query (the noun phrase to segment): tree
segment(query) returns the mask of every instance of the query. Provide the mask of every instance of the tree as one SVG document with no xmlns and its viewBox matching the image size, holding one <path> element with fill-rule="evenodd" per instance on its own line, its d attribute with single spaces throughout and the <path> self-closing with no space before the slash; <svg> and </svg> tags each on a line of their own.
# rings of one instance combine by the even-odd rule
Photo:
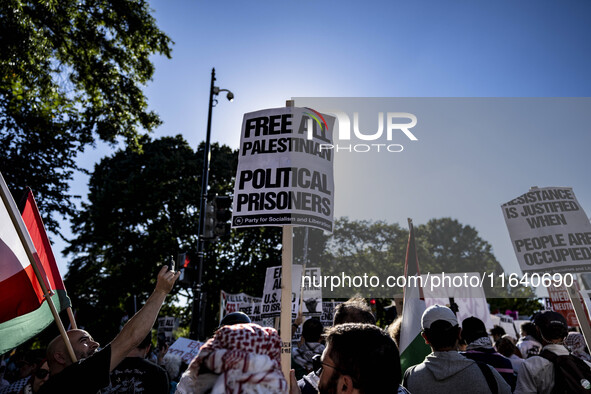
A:
<svg viewBox="0 0 591 394">
<path fill-rule="evenodd" d="M 172 41 L 158 29 L 149 9 L 148 2 L 143 0 L 62 0 L 58 1 L 7 0 L 0 3 L 0 149 L 0 170 L 17 199 L 25 186 L 30 186 L 35 192 L 41 212 L 50 231 L 57 232 L 58 224 L 52 213 L 57 213 L 65 217 L 75 212 L 69 192 L 69 183 L 75 170 L 81 170 L 75 161 L 77 155 L 98 138 L 114 144 L 120 136 L 131 146 L 140 148 L 140 129 L 149 131 L 161 123 L 158 116 L 149 109 L 141 87 L 152 78 L 154 67 L 150 59 L 153 54 L 160 54 L 170 57 Z"/>
<path fill-rule="evenodd" d="M 350 275 L 375 275 L 384 280 L 386 276 L 403 276 L 408 234 L 408 230 L 403 229 L 397 224 L 389 224 L 385 222 L 351 221 L 346 218 L 336 219 L 334 232 L 327 242 L 327 253 L 322 259 L 322 275 L 339 275 L 343 273 Z M 463 225 L 452 218 L 430 219 L 426 224 L 415 226 L 416 245 L 421 273 L 463 273 L 467 272 L 492 273 L 498 280 L 498 274 L 503 272 L 502 267 L 493 254 L 491 245 L 480 237 L 474 227 Z M 536 297 L 530 288 L 515 288 L 501 287 L 497 281 L 494 288 L 484 287 L 487 297 L 495 298 L 518 297 Z M 403 289 L 397 288 L 362 288 L 380 296 L 393 296 L 392 292 L 401 294 Z M 345 297 L 351 293 L 351 289 L 340 287 L 334 296 Z"/>
<path fill-rule="evenodd" d="M 111 339 L 118 328 L 120 319 L 124 315 L 126 303 L 135 295 L 137 299 L 137 305 L 141 305 L 147 298 L 153 288 L 156 272 L 160 266 L 176 256 L 178 252 L 196 247 L 200 182 L 196 174 L 201 174 L 202 150 L 196 154 L 180 136 L 151 141 L 147 138 L 141 139 L 142 151 L 129 148 L 117 152 L 96 165 L 90 181 L 88 203 L 83 204 L 82 211 L 72 222 L 72 229 L 76 236 L 65 251 L 73 255 L 65 281 L 74 306 L 79 311 L 91 312 L 92 318 L 82 323 L 90 328 L 94 326 Z M 214 156 L 224 156 L 229 161 L 235 160 L 236 154 L 228 148 L 213 144 L 212 151 Z M 225 174 L 228 183 L 232 174 Z"/>
<path fill-rule="evenodd" d="M 66 251 L 73 256 L 66 279 L 66 286 L 75 309 L 88 316 L 81 316 L 81 321 L 88 329 L 101 334 L 105 340 L 111 339 L 118 329 L 120 320 L 131 304 L 131 300 L 135 294 L 138 307 L 142 305 L 153 288 L 155 273 L 160 265 L 182 252 L 188 251 L 192 255 L 190 268 L 196 266 L 198 258 L 193 254 L 197 249 L 197 232 L 201 179 L 204 143 L 195 154 L 181 136 L 150 140 L 146 138 L 140 141 L 143 147 L 142 152 L 129 148 L 121 150 L 97 164 L 90 180 L 90 193 L 80 215 L 74 219 L 72 227 L 77 236 Z M 281 263 L 281 233 L 279 228 L 251 228 L 232 232 L 230 239 L 206 244 L 203 268 L 203 287 L 207 295 L 205 332 L 211 332 L 218 324 L 219 298 L 220 290 L 231 292 L 245 292 L 255 295 L 261 294 L 266 268 Z M 238 153 L 225 146 L 212 143 L 209 193 L 230 194 L 233 189 Z M 170 308 L 175 316 L 185 319 L 182 323 L 188 325 L 190 304 L 183 308 Z M 178 300 L 179 293 L 184 293 L 190 302 L 193 298 L 192 289 L 182 290 L 176 285 L 170 300 Z"/>
</svg>

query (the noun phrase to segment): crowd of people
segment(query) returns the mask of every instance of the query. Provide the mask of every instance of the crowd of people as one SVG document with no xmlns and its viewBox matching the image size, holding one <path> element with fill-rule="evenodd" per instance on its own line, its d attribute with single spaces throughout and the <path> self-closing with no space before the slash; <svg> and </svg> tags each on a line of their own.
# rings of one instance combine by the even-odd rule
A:
<svg viewBox="0 0 591 394">
<path fill-rule="evenodd" d="M 570 332 L 563 316 L 556 312 L 546 311 L 536 314 L 531 322 L 522 324 L 520 338 L 512 338 L 496 325 L 489 333 L 482 320 L 472 317 L 459 321 L 454 311 L 447 306 L 435 305 L 426 309 L 421 318 L 422 337 L 431 350 L 423 362 L 402 371 L 398 346 L 400 334 L 401 318 L 396 319 L 386 330 L 378 327 L 371 309 L 363 298 L 355 297 L 337 306 L 331 328 L 325 328 L 316 317 L 305 320 L 300 316 L 294 321 L 293 331 L 302 325 L 301 341 L 292 348 L 291 375 L 287 381 L 281 369 L 281 339 L 276 329 L 251 323 L 248 316 L 240 312 L 226 316 L 219 327 L 188 366 L 182 367 L 180 358 L 160 351 L 157 358 L 151 348 L 152 341 L 151 330 L 164 300 L 179 276 L 163 267 L 159 273 L 155 289 L 145 305 L 129 321 L 112 341 L 102 348 L 87 331 L 76 329 L 67 332 L 71 349 L 60 335 L 48 345 L 46 352 L 21 353 L 11 357 L 8 364 L 3 361 L 0 377 L 0 394 L 40 393 L 160 393 L 164 394 L 229 393 L 288 393 L 292 394 L 329 393 L 519 393 L 591 392 L 591 359 L 581 333 Z"/>
</svg>

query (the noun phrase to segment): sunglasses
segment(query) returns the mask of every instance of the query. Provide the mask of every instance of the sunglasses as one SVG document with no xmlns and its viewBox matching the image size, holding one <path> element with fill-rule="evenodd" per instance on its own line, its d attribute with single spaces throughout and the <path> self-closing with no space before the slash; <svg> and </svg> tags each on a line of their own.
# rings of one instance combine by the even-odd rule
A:
<svg viewBox="0 0 591 394">
<path fill-rule="evenodd" d="M 40 379 L 44 379 L 49 373 L 50 372 L 46 369 L 40 369 L 36 371 L 35 376 Z"/>
</svg>

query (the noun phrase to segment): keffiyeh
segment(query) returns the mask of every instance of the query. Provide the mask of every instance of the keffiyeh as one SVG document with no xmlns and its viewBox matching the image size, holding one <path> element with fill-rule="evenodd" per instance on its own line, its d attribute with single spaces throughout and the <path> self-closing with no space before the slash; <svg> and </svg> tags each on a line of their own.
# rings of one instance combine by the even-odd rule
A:
<svg viewBox="0 0 591 394">
<path fill-rule="evenodd" d="M 201 367 L 205 366 L 216 375 L 211 394 L 233 394 L 244 393 L 248 394 L 277 393 L 287 393 L 288 385 L 280 368 L 281 340 L 275 329 L 254 324 L 236 324 L 218 329 L 213 338 L 209 339 L 201 349 L 197 357 L 201 362 Z M 205 377 L 200 374 L 196 379 L 197 383 Z"/>
</svg>

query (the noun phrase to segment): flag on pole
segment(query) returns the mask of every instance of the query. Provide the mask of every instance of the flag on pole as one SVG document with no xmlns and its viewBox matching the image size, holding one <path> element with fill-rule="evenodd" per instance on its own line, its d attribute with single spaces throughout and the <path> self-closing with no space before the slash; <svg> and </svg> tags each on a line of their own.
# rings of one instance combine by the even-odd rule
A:
<svg viewBox="0 0 591 394">
<path fill-rule="evenodd" d="M 31 193 L 27 198 L 22 217 L 0 173 L 0 176 L 0 331 L 0 355 L 33 337 L 47 327 L 54 319 L 50 308 L 45 300 L 43 291 L 34 272 L 30 256 L 32 256 L 45 284 L 53 293 L 51 297 L 58 312 L 71 305 L 67 296 L 42 222 Z M 17 225 L 23 237 L 19 236 Z M 23 216 L 27 223 L 23 222 Z"/>
<path fill-rule="evenodd" d="M 408 218 L 409 226 L 409 236 L 405 264 L 405 271 L 406 285 L 404 290 L 403 313 L 400 340 L 400 349 L 401 368 L 403 373 L 410 367 L 424 361 L 424 359 L 431 351 L 430 347 L 425 343 L 421 335 L 421 317 L 426 307 L 420 281 L 408 278 L 420 276 L 419 265 L 416 250 L 414 231 L 412 220 Z"/>
</svg>

